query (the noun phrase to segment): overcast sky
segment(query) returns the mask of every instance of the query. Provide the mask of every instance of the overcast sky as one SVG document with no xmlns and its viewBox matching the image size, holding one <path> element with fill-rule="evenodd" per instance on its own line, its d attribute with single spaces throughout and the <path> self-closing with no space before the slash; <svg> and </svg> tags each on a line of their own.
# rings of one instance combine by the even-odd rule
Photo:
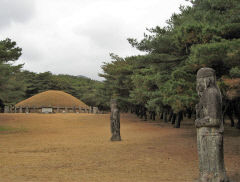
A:
<svg viewBox="0 0 240 182">
<path fill-rule="evenodd" d="M 17 63 L 25 63 L 24 69 L 36 72 L 41 72 L 50 71 L 55 74 L 61 74 L 83 75 L 93 79 L 102 80 L 97 76 L 101 69 L 102 62 L 110 62 L 109 53 L 115 53 L 122 57 L 139 54 L 141 53 L 131 47 L 126 38 L 136 38 L 141 40 L 146 29 L 157 26 L 165 26 L 166 22 L 174 12 L 179 12 L 179 6 L 190 4 L 184 0 L 0 0 L 0 41 L 8 37 L 17 42 L 17 45 L 23 49 L 23 54 Z"/>
</svg>

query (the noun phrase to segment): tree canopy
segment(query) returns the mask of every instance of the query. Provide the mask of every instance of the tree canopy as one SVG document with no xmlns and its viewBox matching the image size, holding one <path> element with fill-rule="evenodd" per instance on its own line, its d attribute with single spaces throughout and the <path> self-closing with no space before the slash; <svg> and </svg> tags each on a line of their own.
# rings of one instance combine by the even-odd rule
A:
<svg viewBox="0 0 240 182">
<path fill-rule="evenodd" d="M 104 73 L 99 76 L 105 77 L 104 86 L 110 90 L 109 97 L 118 97 L 121 102 L 123 107 L 138 107 L 139 105 L 151 111 L 157 112 L 166 108 L 170 109 L 175 113 L 194 108 L 197 101 L 197 95 L 195 89 L 195 82 L 197 70 L 202 67 L 210 67 L 216 70 L 218 81 L 222 89 L 227 89 L 224 85 L 223 78 L 233 79 L 234 78 L 239 78 L 240 72 L 240 0 L 191 0 L 192 6 L 180 6 L 180 14 L 173 14 L 167 22 L 167 26 L 163 27 L 156 26 L 155 28 L 147 29 L 148 33 L 144 33 L 144 38 L 140 41 L 134 38 L 127 39 L 131 45 L 137 49 L 144 52 L 146 54 L 122 58 L 116 55 L 112 56 L 112 62 L 106 63 L 102 66 Z"/>
<path fill-rule="evenodd" d="M 23 65 L 21 64 L 19 65 L 13 64 L 18 60 L 22 53 L 22 49 L 18 47 L 16 43 L 8 38 L 7 39 L 0 41 L 0 107 L 3 107 L 5 105 L 14 105 L 18 102 L 22 100 L 30 97 L 38 93 L 49 90 L 61 90 L 66 92 L 80 99 L 84 102 L 90 106 L 97 106 L 101 108 L 108 108 L 107 101 L 100 95 L 98 90 L 102 90 L 102 83 L 98 81 L 92 80 L 88 78 L 80 76 L 64 75 L 63 74 L 57 75 L 52 74 L 51 72 L 37 73 L 25 70 L 22 70 Z"/>
</svg>

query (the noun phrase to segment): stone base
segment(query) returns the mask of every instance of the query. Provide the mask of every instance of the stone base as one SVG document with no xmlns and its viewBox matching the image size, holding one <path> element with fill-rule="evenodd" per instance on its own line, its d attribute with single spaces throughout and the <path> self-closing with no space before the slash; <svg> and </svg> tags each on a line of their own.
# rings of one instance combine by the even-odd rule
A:
<svg viewBox="0 0 240 182">
<path fill-rule="evenodd" d="M 121 136 L 118 135 L 116 136 L 113 135 L 111 138 L 111 141 L 121 141 Z"/>
</svg>

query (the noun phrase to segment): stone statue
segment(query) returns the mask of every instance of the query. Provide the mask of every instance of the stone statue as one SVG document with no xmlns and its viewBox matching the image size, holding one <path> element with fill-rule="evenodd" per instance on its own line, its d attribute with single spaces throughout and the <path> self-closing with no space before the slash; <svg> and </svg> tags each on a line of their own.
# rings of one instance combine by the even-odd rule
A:
<svg viewBox="0 0 240 182">
<path fill-rule="evenodd" d="M 21 106 L 20 105 L 19 112 L 20 113 L 24 112 L 23 111 Z"/>
<path fill-rule="evenodd" d="M 114 99 L 112 99 L 111 102 L 111 114 L 110 118 L 111 122 L 111 132 L 112 134 L 111 141 L 121 141 L 120 130 L 120 113 L 118 108 L 117 107 L 117 101 Z"/>
<path fill-rule="evenodd" d="M 4 113 L 9 113 L 10 111 L 9 106 L 4 106 Z"/>
<path fill-rule="evenodd" d="M 29 113 L 29 108 L 27 107 L 26 106 L 25 113 Z"/>
<path fill-rule="evenodd" d="M 98 107 L 93 107 L 93 112 L 94 114 L 98 114 Z"/>
<path fill-rule="evenodd" d="M 215 71 L 210 68 L 201 68 L 197 73 L 197 87 L 196 87 L 200 100 L 196 107 L 196 116 L 195 125 L 197 129 L 197 144 L 198 150 L 199 166 L 200 174 L 198 182 L 229 182 L 228 178 L 227 178 L 224 164 L 223 143 L 223 135 L 224 127 L 223 129 L 222 106 L 222 99 L 220 90 L 216 83 L 216 78 Z"/>
</svg>

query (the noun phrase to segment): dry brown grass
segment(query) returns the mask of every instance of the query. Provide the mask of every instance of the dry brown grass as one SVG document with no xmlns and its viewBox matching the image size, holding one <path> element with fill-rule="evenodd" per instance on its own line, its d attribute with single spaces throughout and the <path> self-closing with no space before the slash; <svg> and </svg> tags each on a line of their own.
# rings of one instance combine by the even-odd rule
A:
<svg viewBox="0 0 240 182">
<path fill-rule="evenodd" d="M 121 115 L 121 134 L 123 141 L 119 142 L 110 142 L 109 115 L 79 114 L 0 114 L 0 126 L 16 128 L 24 128 L 24 132 L 17 132 L 0 135 L 0 181 L 7 182 L 116 182 L 192 182 L 198 175 L 198 166 L 196 144 L 195 129 L 190 121 L 183 122 L 183 129 L 174 129 L 169 124 L 159 123 L 148 123 L 140 121 L 135 116 L 124 114 Z M 240 162 L 240 132 L 227 126 L 225 141 L 225 158 L 226 166 L 229 176 L 237 179 L 239 176 Z"/>
<path fill-rule="evenodd" d="M 75 97 L 69 94 L 62 91 L 52 90 L 48 90 L 50 91 L 46 91 L 33 96 L 16 104 L 16 107 L 32 107 L 30 108 L 37 107 L 71 107 L 75 106 L 77 107 L 88 108 L 88 106 L 84 103 Z"/>
</svg>

